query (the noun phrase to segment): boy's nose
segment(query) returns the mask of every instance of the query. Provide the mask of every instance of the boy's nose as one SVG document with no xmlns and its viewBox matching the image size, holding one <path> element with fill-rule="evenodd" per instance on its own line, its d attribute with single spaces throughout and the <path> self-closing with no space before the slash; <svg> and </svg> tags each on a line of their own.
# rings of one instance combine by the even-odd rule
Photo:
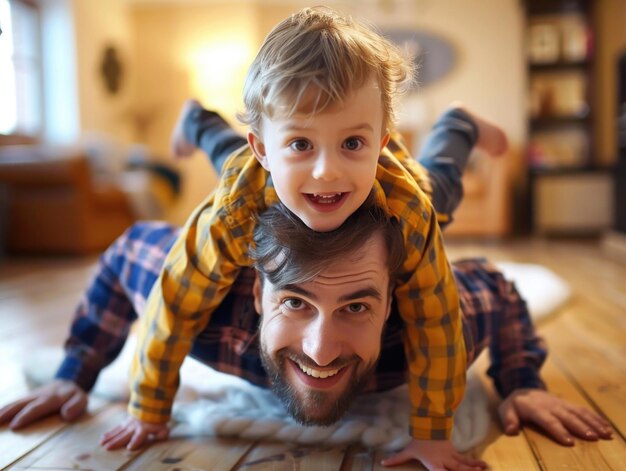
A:
<svg viewBox="0 0 626 471">
<path fill-rule="evenodd" d="M 321 152 L 316 160 L 313 172 L 313 177 L 318 180 L 327 181 L 333 181 L 339 179 L 343 174 L 341 159 L 332 152 Z"/>
<path fill-rule="evenodd" d="M 318 318 L 308 326 L 303 334 L 302 343 L 302 347 L 303 353 L 316 362 L 320 366 L 327 366 L 341 355 L 341 342 L 336 331 L 328 321 Z"/>
</svg>

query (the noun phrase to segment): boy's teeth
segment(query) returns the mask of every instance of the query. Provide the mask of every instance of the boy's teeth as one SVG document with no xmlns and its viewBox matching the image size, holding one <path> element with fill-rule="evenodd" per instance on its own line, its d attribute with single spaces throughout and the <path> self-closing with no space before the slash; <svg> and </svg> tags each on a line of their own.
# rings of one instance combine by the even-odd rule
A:
<svg viewBox="0 0 626 471">
<path fill-rule="evenodd" d="M 324 379 L 336 375 L 339 371 L 339 369 L 324 371 L 322 371 L 307 367 L 299 363 L 297 363 L 301 370 L 306 374 L 315 378 L 319 378 Z"/>
<path fill-rule="evenodd" d="M 340 193 L 326 194 L 320 194 L 314 193 L 311 195 L 313 200 L 318 203 L 325 204 L 338 202 L 337 201 L 342 197 L 343 193 L 339 192 Z"/>
</svg>

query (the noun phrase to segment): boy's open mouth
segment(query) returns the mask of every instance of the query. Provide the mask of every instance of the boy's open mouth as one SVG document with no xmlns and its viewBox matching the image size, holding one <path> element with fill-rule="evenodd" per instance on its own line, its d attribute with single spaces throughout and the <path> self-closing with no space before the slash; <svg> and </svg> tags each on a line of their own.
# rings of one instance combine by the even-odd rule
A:
<svg viewBox="0 0 626 471">
<path fill-rule="evenodd" d="M 335 193 L 325 193 L 321 194 L 315 193 L 306 193 L 305 196 L 310 203 L 317 209 L 326 210 L 330 210 L 334 209 L 344 200 L 348 193 L 344 192 L 339 192 Z"/>
</svg>

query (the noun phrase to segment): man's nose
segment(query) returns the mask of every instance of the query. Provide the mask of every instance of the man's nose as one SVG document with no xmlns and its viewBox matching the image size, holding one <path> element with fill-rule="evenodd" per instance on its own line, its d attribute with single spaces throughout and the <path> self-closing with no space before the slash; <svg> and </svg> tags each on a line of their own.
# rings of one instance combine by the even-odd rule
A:
<svg viewBox="0 0 626 471">
<path fill-rule="evenodd" d="M 325 319 L 320 314 L 315 321 L 308 325 L 303 335 L 302 346 L 303 353 L 305 354 L 320 366 L 327 366 L 341 355 L 341 333 L 335 328 L 330 320 Z"/>
<path fill-rule="evenodd" d="M 343 173 L 341 158 L 333 151 L 321 151 L 317 157 L 313 171 L 313 177 L 318 180 L 327 181 L 333 181 L 339 179 Z"/>
</svg>

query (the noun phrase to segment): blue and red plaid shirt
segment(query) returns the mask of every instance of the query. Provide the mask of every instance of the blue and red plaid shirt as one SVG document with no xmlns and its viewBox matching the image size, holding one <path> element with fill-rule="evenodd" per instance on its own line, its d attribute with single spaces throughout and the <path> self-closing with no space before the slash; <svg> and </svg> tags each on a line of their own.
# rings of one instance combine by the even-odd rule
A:
<svg viewBox="0 0 626 471">
<path fill-rule="evenodd" d="M 118 355 L 138 314 L 143 312 L 149 292 L 159 276 L 167 254 L 178 236 L 179 229 L 164 223 L 136 223 L 103 254 L 91 284 L 78 306 L 66 346 L 65 358 L 57 373 L 57 377 L 74 381 L 87 391 L 92 388 L 100 371 Z M 493 379 L 498 392 L 504 397 L 518 388 L 546 388 L 538 373 L 546 355 L 546 345 L 535 332 L 525 303 L 513 285 L 492 265 L 482 259 L 471 259 L 454 263 L 453 268 L 463 316 L 463 332 L 469 365 L 484 348 L 490 348 L 491 363 L 488 373 Z M 214 313 L 209 323 L 195 337 L 190 352 L 192 356 L 217 370 L 240 377 L 262 387 L 268 387 L 268 378 L 260 360 L 257 334 L 259 317 L 255 311 L 252 293 L 254 270 L 244 269 L 240 274 L 229 293 Z M 395 301 L 383 335 L 380 362 L 366 390 L 371 391 L 387 390 L 406 382 L 408 365 L 405 356 L 402 335 L 404 327 Z"/>
</svg>

